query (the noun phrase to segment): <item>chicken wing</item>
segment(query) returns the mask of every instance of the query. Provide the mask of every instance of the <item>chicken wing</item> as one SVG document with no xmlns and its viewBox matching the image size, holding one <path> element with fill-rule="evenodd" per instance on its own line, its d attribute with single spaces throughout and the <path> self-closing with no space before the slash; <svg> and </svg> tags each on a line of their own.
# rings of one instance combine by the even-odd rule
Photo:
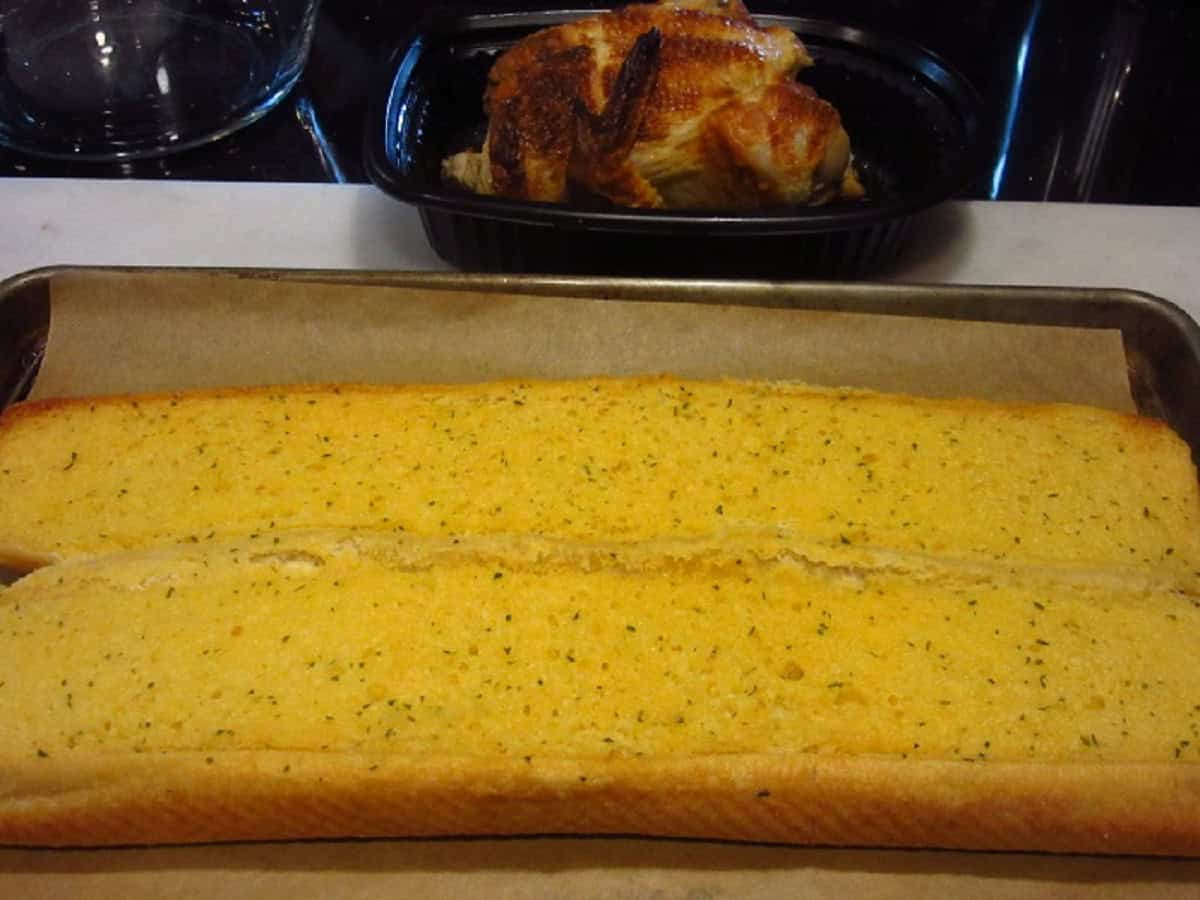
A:
<svg viewBox="0 0 1200 900">
<path fill-rule="evenodd" d="M 619 205 L 648 208 L 754 208 L 783 203 L 812 204 L 863 194 L 852 165 L 850 143 L 836 109 L 794 79 L 812 61 L 800 40 L 786 27 L 759 28 L 739 0 L 663 0 L 653 4 L 638 4 L 534 33 L 500 57 L 490 72 L 485 102 L 489 126 L 483 148 L 449 157 L 443 164 L 444 177 L 480 194 L 549 202 L 566 202 L 576 190 L 600 196 Z"/>
</svg>

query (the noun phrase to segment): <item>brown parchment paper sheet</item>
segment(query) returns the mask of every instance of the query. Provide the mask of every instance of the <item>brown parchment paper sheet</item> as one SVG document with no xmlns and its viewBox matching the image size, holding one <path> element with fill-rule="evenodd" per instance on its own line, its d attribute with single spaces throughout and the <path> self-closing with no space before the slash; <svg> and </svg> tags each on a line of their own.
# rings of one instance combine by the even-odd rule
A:
<svg viewBox="0 0 1200 900">
<path fill-rule="evenodd" d="M 54 282 L 51 341 L 35 391 L 41 397 L 128 391 L 310 381 L 459 381 L 489 378 L 670 371 L 685 375 L 776 377 L 940 395 L 965 395 L 1018 400 L 1067 400 L 1132 410 L 1120 335 L 1110 332 L 726 307 L 509 296 L 274 281 L 203 275 L 162 278 L 88 275 Z M 906 898 L 933 895 L 992 898 L 1200 898 L 1200 861 L 769 847 L 687 841 L 545 838 L 541 839 L 345 841 L 87 851 L 0 850 L 0 896 L 126 898 L 156 897 L 287 898 L 610 898 L 622 900 L 715 900 L 719 898 Z"/>
<path fill-rule="evenodd" d="M 595 300 L 277 281 L 219 275 L 157 277 L 115 274 L 61 277 L 53 282 L 50 339 L 33 397 L 307 382 L 456 382 L 491 379 L 668 372 L 684 376 L 781 378 L 939 396 L 953 395 L 1016 400 L 1081 402 L 1130 412 L 1133 408 L 1119 332 L 716 305 Z"/>
</svg>

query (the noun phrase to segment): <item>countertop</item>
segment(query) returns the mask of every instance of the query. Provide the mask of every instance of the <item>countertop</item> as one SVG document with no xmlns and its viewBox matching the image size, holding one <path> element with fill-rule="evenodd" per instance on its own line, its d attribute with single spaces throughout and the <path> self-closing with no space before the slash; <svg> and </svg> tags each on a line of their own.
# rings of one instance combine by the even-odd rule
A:
<svg viewBox="0 0 1200 900">
<path fill-rule="evenodd" d="M 427 243 L 417 212 L 368 185 L 127 181 L 25 178 L 0 180 L 0 277 L 53 264 L 225 266 L 411 270 L 447 268 Z M 959 284 L 1029 284 L 1131 288 L 1163 296 L 1200 320 L 1200 208 L 1063 203 L 952 201 L 920 215 L 908 246 L 878 280 Z"/>
</svg>

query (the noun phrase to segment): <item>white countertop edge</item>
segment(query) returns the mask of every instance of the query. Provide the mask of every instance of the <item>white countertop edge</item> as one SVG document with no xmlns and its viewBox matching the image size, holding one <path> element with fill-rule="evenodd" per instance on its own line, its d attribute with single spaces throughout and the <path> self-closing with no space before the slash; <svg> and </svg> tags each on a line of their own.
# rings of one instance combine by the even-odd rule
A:
<svg viewBox="0 0 1200 900">
<path fill-rule="evenodd" d="M 143 265 L 395 270 L 448 270 L 430 248 L 416 211 L 369 185 L 140 181 L 29 178 L 0 180 L 0 278 L 45 265 Z M 1033 285 L 1128 288 L 1162 296 L 1200 320 L 1200 207 L 953 201 L 919 215 L 904 253 L 877 279 L 913 283 Z"/>
</svg>

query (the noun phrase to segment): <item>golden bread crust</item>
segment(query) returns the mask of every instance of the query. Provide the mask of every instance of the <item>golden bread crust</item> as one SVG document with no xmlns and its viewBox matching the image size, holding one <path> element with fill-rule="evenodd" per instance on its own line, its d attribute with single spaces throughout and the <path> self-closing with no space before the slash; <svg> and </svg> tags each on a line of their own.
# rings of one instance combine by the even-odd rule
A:
<svg viewBox="0 0 1200 900">
<path fill-rule="evenodd" d="M 146 844 L 351 837 L 571 834 L 615 834 L 812 844 L 1192 856 L 1200 853 L 1200 767 L 1193 765 L 1054 765 L 818 758 L 801 754 L 712 756 L 681 759 L 507 761 L 496 759 L 260 751 L 239 753 L 101 754 L 33 761 L 0 758 L 0 844 L 56 846 Z"/>
</svg>

